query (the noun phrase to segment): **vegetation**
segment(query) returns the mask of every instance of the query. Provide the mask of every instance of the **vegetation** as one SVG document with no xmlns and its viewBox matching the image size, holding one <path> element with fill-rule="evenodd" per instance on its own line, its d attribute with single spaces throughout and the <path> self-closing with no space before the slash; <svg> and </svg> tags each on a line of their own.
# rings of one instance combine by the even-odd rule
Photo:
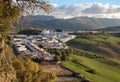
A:
<svg viewBox="0 0 120 82">
<path fill-rule="evenodd" d="M 2 32 L 6 31 L 10 26 L 11 28 L 12 23 L 18 20 L 18 16 L 19 18 L 20 14 L 23 18 L 25 16 L 35 14 L 33 13 L 37 10 L 35 9 L 40 10 L 42 10 L 46 12 L 47 13 L 49 13 L 51 6 L 52 5 L 48 4 L 45 0 L 1 0 L 0 5 L 0 31 Z"/>
<path fill-rule="evenodd" d="M 5 1 L 7 0 L 2 0 L 0 3 L 0 9 L 1 7 L 0 12 L 0 31 L 3 32 L 5 31 L 11 26 L 12 22 L 16 21 L 18 17 L 20 14 L 20 8 L 19 10 L 18 6 L 12 4 L 12 0 L 9 0 Z"/>
<path fill-rule="evenodd" d="M 43 0 L 16 0 L 16 3 L 14 3 L 14 0 L 1 0 L 0 3 L 0 30 L 2 33 L 0 36 L 0 44 L 1 42 L 0 49 L 0 81 L 2 82 L 6 81 L 4 82 L 54 82 L 55 78 L 56 78 L 56 74 L 52 72 L 50 73 L 43 72 L 42 70 L 39 70 L 38 63 L 33 62 L 29 57 L 27 57 L 24 59 L 20 56 L 16 57 L 13 53 L 12 49 L 11 48 L 12 45 L 10 36 L 6 36 L 5 32 L 10 26 L 11 28 L 12 23 L 17 20 L 20 15 L 22 16 L 31 15 L 31 13 L 34 13 L 34 11 L 36 8 L 41 10 L 41 9 L 48 13 L 51 7 L 52 6 L 45 1 Z M 55 55 L 55 62 L 62 61 L 62 64 L 68 68 L 74 71 L 82 73 L 86 78 L 94 82 L 111 82 L 120 81 L 120 75 L 119 77 L 120 71 L 120 64 L 115 62 L 114 60 L 110 60 L 110 59 L 93 52 L 85 51 L 83 48 L 82 50 L 74 48 L 71 48 L 67 50 L 60 49 L 62 50 L 52 49 L 45 49 L 50 53 Z M 119 42 L 120 40 L 120 38 L 114 36 L 106 35 L 108 34 L 102 35 L 95 35 L 91 33 L 92 34 L 81 38 L 81 37 L 76 38 L 76 39 L 69 42 L 68 41 L 68 45 L 75 47 L 80 45 L 81 46 L 85 46 L 86 48 L 90 48 L 90 46 L 93 46 L 95 50 L 97 45 L 98 46 L 99 44 L 99 47 L 105 50 L 106 48 L 106 46 L 104 45 L 105 47 L 101 47 L 102 44 L 106 44 L 111 48 L 114 45 L 110 45 L 106 43 L 112 42 L 111 43 Z M 113 48 L 113 52 L 114 50 L 116 54 L 117 53 L 119 53 L 119 51 L 115 49 L 119 49 L 119 47 L 115 45 L 116 47 Z M 64 22 L 65 23 L 61 25 L 69 26 L 68 24 Z M 73 24 L 70 19 L 70 24 Z M 75 54 L 76 55 L 71 55 L 71 54 Z M 63 23 L 62 21 L 59 22 Z M 28 32 L 29 34 L 31 33 L 29 32 Z M 111 53 L 115 54 L 114 53 L 114 52 Z M 78 19 L 73 19 L 76 20 Z"/>
<path fill-rule="evenodd" d="M 85 57 L 90 58 L 102 63 L 110 65 L 113 65 L 117 67 L 117 66 L 120 64 L 115 61 L 110 59 L 105 56 L 103 56 L 99 54 L 93 52 L 85 51 L 81 49 L 74 48 L 70 47 L 70 48 L 65 50 L 63 49 L 46 49 L 48 52 L 56 56 L 54 57 L 56 62 L 61 61 L 69 61 L 70 59 L 71 54 L 76 54 L 76 55 Z M 77 60 L 74 60 L 75 63 Z"/>
<path fill-rule="evenodd" d="M 72 40 L 68 42 L 68 46 L 69 44 L 73 44 L 73 41 L 75 44 L 79 44 L 83 45 L 81 44 L 86 45 L 98 45 L 101 41 L 101 43 L 106 42 L 119 42 L 120 40 L 120 38 L 112 35 L 107 34 L 109 35 L 99 34 L 94 35 L 93 33 L 93 35 L 89 34 L 80 34 L 76 36 L 78 37 L 77 38 Z"/>
<path fill-rule="evenodd" d="M 29 57 L 25 59 L 27 60 L 24 60 L 20 55 L 18 58 L 15 58 L 14 56 L 13 61 L 13 67 L 14 67 L 16 71 L 17 77 L 18 82 L 37 82 L 35 81 L 40 82 L 44 82 L 42 81 L 47 82 L 51 82 L 55 80 L 56 76 L 56 74 L 54 73 L 48 73 L 44 72 L 41 70 L 39 70 L 38 63 L 33 62 Z"/>
<path fill-rule="evenodd" d="M 18 34 L 22 34 L 29 35 L 36 35 L 40 34 L 41 30 L 35 29 L 31 29 L 27 30 L 22 30 L 18 32 Z"/>
<path fill-rule="evenodd" d="M 118 59 L 120 58 L 119 54 L 120 54 L 119 50 L 120 48 L 119 41 L 120 43 L 120 37 L 117 37 L 113 35 L 109 34 L 89 34 L 85 35 L 84 34 L 80 35 L 77 35 L 77 38 L 76 38 L 72 40 L 67 42 L 67 46 L 68 45 L 72 47 L 77 48 L 81 50 L 86 51 L 93 53 L 98 54 L 102 56 L 112 57 Z"/>
<path fill-rule="evenodd" d="M 7 44 L 5 44 L 6 46 L 6 50 L 4 50 L 1 52 L 0 53 L 1 57 L 0 55 L 0 78 L 1 82 L 5 82 L 3 80 L 7 81 L 8 82 L 14 82 L 12 81 L 17 82 L 53 82 L 55 80 L 56 76 L 56 74 L 54 73 L 48 73 L 44 72 L 41 70 L 39 70 L 38 63 L 33 62 L 28 56 L 26 59 L 21 58 L 23 57 L 21 56 L 16 57 L 14 53 L 13 52 L 12 48 Z M 9 41 L 8 39 L 11 39 L 9 38 L 11 37 L 7 36 L 7 41 Z M 5 52 L 7 53 L 2 53 Z"/>
<path fill-rule="evenodd" d="M 0 3 L 0 32 L 2 32 L 2 34 L 0 36 L 0 43 L 1 41 L 0 50 L 0 81 L 3 82 L 53 82 L 56 77 L 56 74 L 54 73 L 49 73 L 43 72 L 40 70 L 39 69 L 38 64 L 32 61 L 31 60 L 29 57 L 25 59 L 24 59 L 21 57 L 16 58 L 13 52 L 9 46 L 12 46 L 11 39 L 11 38 L 4 33 L 8 30 L 7 29 L 11 27 L 13 22 L 17 21 L 19 16 L 23 16 L 35 14 L 34 13 L 37 7 L 37 10 L 43 10 L 47 13 L 49 13 L 49 10 L 51 7 L 52 6 L 45 1 L 43 0 L 1 0 Z M 14 2 L 15 1 L 17 2 Z"/>
<path fill-rule="evenodd" d="M 110 34 L 105 33 L 101 34 L 94 34 L 91 33 L 87 34 L 77 35 L 77 38 L 66 43 L 70 46 L 71 46 L 71 51 L 73 55 L 70 55 L 70 61 L 64 62 L 62 62 L 62 66 L 63 65 L 68 68 L 76 72 L 80 72 L 82 74 L 88 79 L 93 82 L 115 82 L 115 81 L 119 82 L 120 78 L 119 76 L 120 68 L 119 53 L 120 52 L 116 51 L 120 49 L 119 46 L 120 38 L 112 35 Z M 110 57 L 111 55 L 112 57 L 112 58 Z M 113 58 L 117 57 L 116 58 L 116 59 Z M 109 57 L 111 58 L 108 58 Z M 119 61 L 116 61 L 117 60 Z"/>
<path fill-rule="evenodd" d="M 89 45 L 97 45 L 97 42 L 93 40 L 90 40 L 86 38 L 75 38 L 77 39 L 73 39 L 72 42 L 76 42 L 74 43 L 76 44 L 79 45 L 77 44 L 82 45 L 82 44 Z M 70 43 L 69 41 L 68 43 Z"/>
<path fill-rule="evenodd" d="M 85 76 L 85 78 L 86 78 L 93 82 L 115 82 L 115 81 L 119 82 L 120 81 L 119 77 L 120 78 L 119 74 L 120 72 L 120 64 L 118 67 L 114 67 L 114 65 L 110 65 L 101 63 L 97 61 L 94 59 L 84 57 L 75 55 L 71 55 L 70 60 L 71 61 L 63 62 L 62 61 L 62 65 L 63 65 L 68 68 L 76 72 L 79 72 Z"/>
<path fill-rule="evenodd" d="M 113 67 L 113 65 L 117 67 L 119 64 L 120 66 L 120 63 L 115 61 L 115 60 L 110 59 L 107 57 L 97 54 L 93 52 L 85 51 L 80 49 L 74 48 L 70 48 L 69 50 L 70 54 L 75 54 L 79 56 L 85 57 L 96 60 L 97 61 L 105 64 L 112 65 Z M 77 60 L 74 60 L 74 62 L 77 62 Z M 69 57 L 70 57 L 70 56 L 69 55 Z"/>
<path fill-rule="evenodd" d="M 55 63 L 56 62 L 60 62 L 61 61 L 61 57 L 58 55 L 54 56 Z"/>
<path fill-rule="evenodd" d="M 61 61 L 68 61 L 69 59 L 70 53 L 71 55 L 71 50 L 69 49 L 46 49 L 46 51 L 47 51 L 55 56 L 56 57 L 54 57 L 56 62 Z"/>
<path fill-rule="evenodd" d="M 95 40 L 98 41 L 111 42 L 119 42 L 120 40 L 120 38 L 112 35 L 97 35 Z"/>
</svg>

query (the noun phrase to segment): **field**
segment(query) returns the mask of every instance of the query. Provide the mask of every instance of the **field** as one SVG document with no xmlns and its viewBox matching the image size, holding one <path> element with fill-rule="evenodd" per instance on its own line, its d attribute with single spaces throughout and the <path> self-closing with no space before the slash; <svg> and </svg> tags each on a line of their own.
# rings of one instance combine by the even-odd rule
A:
<svg viewBox="0 0 120 82">
<path fill-rule="evenodd" d="M 82 38 L 77 38 L 72 40 L 68 42 L 67 42 L 69 46 L 69 44 L 73 44 L 73 42 L 77 44 L 91 45 L 96 45 L 101 43 L 99 42 L 110 42 L 115 43 L 116 42 L 120 42 L 120 38 L 118 37 L 117 37 L 110 35 L 90 35 L 90 36 Z"/>
<path fill-rule="evenodd" d="M 74 71 L 77 72 L 79 72 L 83 75 L 88 79 L 93 82 L 120 82 L 120 74 L 119 76 L 120 72 L 120 66 L 116 67 L 115 67 L 111 65 L 104 64 L 97 61 L 96 60 L 85 57 L 75 55 L 71 55 L 70 61 L 65 62 L 61 63 L 68 68 L 69 68 Z M 91 69 L 92 71 L 92 72 L 90 71 Z"/>
<path fill-rule="evenodd" d="M 77 38 L 72 40 L 68 42 L 67 41 L 67 45 L 72 47 L 87 51 L 96 53 L 97 54 L 103 55 L 104 56 L 111 57 L 116 59 L 120 59 L 120 38 L 118 37 L 113 36 L 109 35 L 111 36 L 99 35 L 95 35 L 97 36 L 91 36 L 93 37 L 89 36 L 89 38 Z"/>
<path fill-rule="evenodd" d="M 85 37 L 82 37 L 76 38 L 72 40 L 67 42 L 67 45 L 71 47 L 72 48 L 78 49 L 80 52 L 76 54 L 71 55 L 70 60 L 71 61 L 63 62 L 62 63 L 63 65 L 68 68 L 76 72 L 80 72 L 86 79 L 88 79 L 93 82 L 120 82 L 120 37 L 118 37 L 111 35 L 102 35 L 98 34 L 100 35 L 89 35 Z M 81 52 L 85 54 L 84 55 L 80 55 Z M 99 58 L 100 57 L 102 58 Z"/>
</svg>

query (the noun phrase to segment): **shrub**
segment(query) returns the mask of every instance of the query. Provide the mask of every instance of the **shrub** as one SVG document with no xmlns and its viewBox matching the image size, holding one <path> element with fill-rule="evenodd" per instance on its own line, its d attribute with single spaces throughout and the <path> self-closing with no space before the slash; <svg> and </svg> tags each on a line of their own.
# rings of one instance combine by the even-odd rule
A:
<svg viewBox="0 0 120 82">
<path fill-rule="evenodd" d="M 83 79 L 79 82 L 91 82 L 91 81 L 84 79 Z"/>
<path fill-rule="evenodd" d="M 61 59 L 62 58 L 58 55 L 57 54 L 54 58 L 56 62 L 59 62 Z"/>
<path fill-rule="evenodd" d="M 88 69 L 90 70 L 85 70 L 88 72 L 94 74 L 96 74 L 96 71 L 93 69 Z"/>
<path fill-rule="evenodd" d="M 3 38 L 0 34 L 0 42 L 1 42 Z"/>
<path fill-rule="evenodd" d="M 6 43 L 11 47 L 12 47 L 12 41 L 8 40 Z"/>
</svg>

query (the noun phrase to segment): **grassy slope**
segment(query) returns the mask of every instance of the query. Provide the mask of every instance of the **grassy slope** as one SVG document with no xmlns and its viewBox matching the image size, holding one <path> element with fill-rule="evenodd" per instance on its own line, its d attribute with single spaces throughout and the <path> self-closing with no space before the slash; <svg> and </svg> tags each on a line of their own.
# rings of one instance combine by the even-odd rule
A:
<svg viewBox="0 0 120 82">
<path fill-rule="evenodd" d="M 95 82 L 120 82 L 120 66 L 116 67 L 115 66 L 102 63 L 100 63 L 100 62 L 93 59 L 90 59 L 85 57 L 77 56 L 74 55 L 70 58 L 72 58 L 71 61 L 65 62 L 62 64 L 69 68 L 75 71 L 77 71 L 81 73 L 86 77 L 92 81 Z M 119 52 L 120 48 L 120 44 L 117 42 L 120 42 L 120 38 L 118 37 L 112 36 L 96 35 L 95 38 L 90 39 L 84 38 L 77 38 L 66 43 L 69 45 L 69 46 L 81 49 L 86 51 L 86 50 L 92 53 L 96 53 L 96 54 L 108 56 L 112 57 L 111 59 L 117 62 L 120 63 L 120 61 L 115 59 L 112 59 L 114 57 L 119 57 L 120 51 Z M 86 71 L 87 70 L 89 69 L 94 69 L 96 72 L 96 74 L 92 74 Z M 103 45 L 98 46 L 99 44 L 99 42 L 106 42 L 101 44 Z M 80 63 L 73 62 L 73 60 L 78 60 L 76 61 Z M 104 63 L 104 58 L 103 61 Z"/>
<path fill-rule="evenodd" d="M 78 45 L 79 44 L 92 45 L 97 45 L 99 41 L 110 42 L 120 42 L 120 38 L 119 37 L 111 36 L 97 35 L 97 37 L 96 35 L 94 39 L 82 38 L 77 38 L 72 40 L 68 42 L 68 46 L 69 44 L 73 44 L 73 43 Z"/>
<path fill-rule="evenodd" d="M 99 62 L 94 60 L 95 59 L 91 59 L 84 57 L 73 55 L 70 57 L 72 58 L 71 61 L 65 62 L 63 62 L 63 66 L 64 65 L 69 68 L 75 71 L 82 73 L 85 77 L 93 82 L 117 82 L 115 81 L 120 82 L 120 77 L 119 73 L 120 75 L 120 69 L 119 71 L 120 67 L 118 68 L 113 67 L 109 65 L 105 64 Z M 88 69 L 94 69 L 96 72 L 96 74 L 92 74 L 86 71 Z M 73 60 L 77 60 L 78 63 L 73 62 Z"/>
<path fill-rule="evenodd" d="M 86 51 L 94 52 L 98 54 L 110 57 L 119 58 L 120 58 L 120 50 L 119 52 L 120 48 L 120 45 L 116 43 L 120 42 L 120 38 L 119 37 L 111 36 L 97 35 L 97 37 L 96 35 L 94 39 L 81 38 L 77 38 L 72 40 L 66 43 L 69 45 L 69 46 L 85 50 Z M 106 42 L 104 43 L 103 43 L 99 45 L 99 42 Z"/>
<path fill-rule="evenodd" d="M 120 38 L 119 37 L 111 36 L 99 35 L 97 35 L 95 40 L 101 41 L 112 42 L 119 42 L 120 40 Z"/>
<path fill-rule="evenodd" d="M 79 44 L 92 45 L 96 45 L 98 43 L 95 41 L 83 38 L 76 38 L 78 39 L 74 39 L 68 42 L 68 44 L 72 44 L 73 41 L 75 45 L 76 43 L 78 45 Z"/>
</svg>

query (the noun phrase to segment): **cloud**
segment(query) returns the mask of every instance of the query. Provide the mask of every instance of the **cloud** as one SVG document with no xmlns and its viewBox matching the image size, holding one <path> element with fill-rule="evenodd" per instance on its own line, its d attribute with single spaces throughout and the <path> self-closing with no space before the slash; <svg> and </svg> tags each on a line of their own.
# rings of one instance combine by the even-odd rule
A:
<svg viewBox="0 0 120 82">
<path fill-rule="evenodd" d="M 93 3 L 90 7 L 85 9 L 86 10 L 81 11 L 84 13 L 94 14 L 105 13 L 109 7 L 108 8 L 109 5 L 107 3 L 107 6 L 100 3 Z"/>
<path fill-rule="evenodd" d="M 119 16 L 120 12 L 120 6 L 116 5 L 102 4 L 103 3 L 93 2 L 95 3 L 80 4 L 76 4 L 68 6 L 64 5 L 63 6 L 59 6 L 55 4 L 54 5 L 51 13 L 49 14 L 52 15 L 58 18 L 66 18 L 64 19 L 71 18 L 81 16 L 98 17 L 96 18 L 120 18 L 120 14 Z"/>
</svg>

